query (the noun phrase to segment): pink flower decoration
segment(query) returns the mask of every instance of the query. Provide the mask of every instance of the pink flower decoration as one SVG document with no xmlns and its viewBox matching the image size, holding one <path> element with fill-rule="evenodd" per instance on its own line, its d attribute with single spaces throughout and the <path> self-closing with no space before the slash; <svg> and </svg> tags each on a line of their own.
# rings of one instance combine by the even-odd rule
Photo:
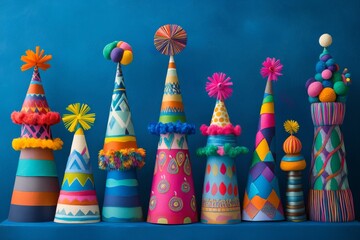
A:
<svg viewBox="0 0 360 240">
<path fill-rule="evenodd" d="M 220 146 L 219 145 L 217 152 L 220 156 L 223 156 L 225 154 L 224 147 Z"/>
<path fill-rule="evenodd" d="M 282 75 L 281 71 L 282 71 L 283 66 L 280 61 L 281 60 L 277 60 L 274 58 L 270 58 L 268 57 L 262 64 L 263 66 L 260 72 L 263 77 L 268 77 L 268 81 L 269 80 L 273 81 L 278 79 L 278 76 Z"/>
<path fill-rule="evenodd" d="M 217 99 L 222 101 L 227 98 L 230 97 L 233 91 L 230 86 L 234 85 L 233 84 L 230 80 L 232 78 L 228 77 L 226 79 L 226 74 L 219 72 L 220 73 L 215 73 L 211 76 L 213 77 L 208 77 L 209 82 L 206 83 L 206 92 L 207 90 L 209 96 L 212 97 L 216 97 Z"/>
</svg>

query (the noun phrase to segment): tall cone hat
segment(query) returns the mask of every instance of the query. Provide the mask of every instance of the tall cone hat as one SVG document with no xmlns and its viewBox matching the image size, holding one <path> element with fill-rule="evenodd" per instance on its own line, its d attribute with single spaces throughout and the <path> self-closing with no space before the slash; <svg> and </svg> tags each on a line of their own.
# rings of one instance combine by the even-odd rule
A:
<svg viewBox="0 0 360 240">
<path fill-rule="evenodd" d="M 142 211 L 138 187 L 136 168 L 140 168 L 144 166 L 145 150 L 137 147 L 136 138 L 126 91 L 124 79 L 122 72 L 121 65 L 126 65 L 131 63 L 133 57 L 131 46 L 125 42 L 121 41 L 116 41 L 105 46 L 103 53 L 105 58 L 118 63 L 117 68 L 106 133 L 103 148 L 99 154 L 99 168 L 107 171 L 106 187 L 102 212 L 102 220 L 108 222 L 129 222 L 142 221 Z"/>
<path fill-rule="evenodd" d="M 67 109 L 72 114 L 65 114 L 63 118 L 65 125 L 71 133 L 75 131 L 69 157 L 67 163 L 59 197 L 54 222 L 61 223 L 92 223 L 100 221 L 100 213 L 95 188 L 91 162 L 85 136 L 83 129 L 88 130 L 95 120 L 95 113 L 87 113 L 90 111 L 90 107 L 85 104 L 76 103 L 68 106 Z"/>
<path fill-rule="evenodd" d="M 180 88 L 173 56 L 178 53 L 185 47 L 187 40 L 185 30 L 176 24 L 169 24 L 159 28 L 155 34 L 154 41 L 157 50 L 170 57 L 166 78 L 163 97 L 160 113 L 159 123 L 150 124 L 149 128 L 150 132 L 160 136 L 157 152 L 148 213 L 147 222 L 159 224 L 185 224 L 197 222 L 197 215 L 195 194 L 189 153 L 187 139 L 187 134 L 194 133 L 195 129 L 193 125 L 186 123 L 186 121 Z"/>
<path fill-rule="evenodd" d="M 260 112 L 260 117 L 258 130 L 255 141 L 255 149 L 249 172 L 248 179 L 243 202 L 243 220 L 250 221 L 275 221 L 284 220 L 283 208 L 280 197 L 278 181 L 275 172 L 275 160 L 270 148 L 272 140 L 275 135 L 275 116 L 273 95 L 272 88 L 272 81 L 277 80 L 277 76 L 282 74 L 281 73 L 282 66 L 279 60 L 267 58 L 261 70 L 261 74 L 268 77 L 267 83 L 265 89 L 264 96 Z"/>
<path fill-rule="evenodd" d="M 12 113 L 11 117 L 14 123 L 21 125 L 21 137 L 13 140 L 12 145 L 14 149 L 21 151 L 19 161 L 11 203 L 9 215 L 9 220 L 19 222 L 35 222 L 52 221 L 55 213 L 57 199 L 59 192 L 59 186 L 54 158 L 53 154 L 53 150 L 61 149 L 63 143 L 59 138 L 53 139 L 51 133 L 50 126 L 60 122 L 60 114 L 51 111 L 46 99 L 39 72 L 39 68 L 46 70 L 50 65 L 46 62 L 51 59 L 51 55 L 44 55 L 44 50 L 40 51 L 40 47 L 36 47 L 36 51 L 27 50 L 25 55 L 20 58 L 26 63 L 21 67 L 23 71 L 34 68 L 32 77 L 21 111 Z"/>
</svg>

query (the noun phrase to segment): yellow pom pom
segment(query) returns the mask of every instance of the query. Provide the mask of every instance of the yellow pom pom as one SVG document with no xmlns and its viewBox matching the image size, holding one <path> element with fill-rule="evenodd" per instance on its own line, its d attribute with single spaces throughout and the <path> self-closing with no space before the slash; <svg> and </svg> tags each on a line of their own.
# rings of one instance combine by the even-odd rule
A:
<svg viewBox="0 0 360 240">
<path fill-rule="evenodd" d="M 292 135 L 292 134 L 297 133 L 299 129 L 299 125 L 297 121 L 293 120 L 288 120 L 284 122 L 284 125 L 285 131 Z"/>
<path fill-rule="evenodd" d="M 123 54 L 123 56 L 120 63 L 123 65 L 127 65 L 131 63 L 133 59 L 133 55 L 132 51 L 128 50 L 125 50 Z"/>
<path fill-rule="evenodd" d="M 334 90 L 332 88 L 328 87 L 326 88 L 325 88 L 320 92 L 319 96 L 319 100 L 322 102 L 335 102 L 336 98 L 336 94 Z"/>
<path fill-rule="evenodd" d="M 73 132 L 76 130 L 80 127 L 86 130 L 90 129 L 95 120 L 95 113 L 87 113 L 90 111 L 90 107 L 86 104 L 74 103 L 76 104 L 70 104 L 66 109 L 72 114 L 64 114 L 62 118 L 66 128 L 71 132 Z"/>
</svg>

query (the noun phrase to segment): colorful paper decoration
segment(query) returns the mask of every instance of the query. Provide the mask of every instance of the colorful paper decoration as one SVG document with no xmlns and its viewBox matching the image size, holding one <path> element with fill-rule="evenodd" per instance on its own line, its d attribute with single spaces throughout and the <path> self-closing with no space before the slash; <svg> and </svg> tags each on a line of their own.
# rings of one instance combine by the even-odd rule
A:
<svg viewBox="0 0 360 240">
<path fill-rule="evenodd" d="M 278 181 L 275 172 L 275 161 L 274 156 L 270 149 L 273 138 L 275 134 L 275 118 L 274 103 L 272 87 L 272 81 L 277 80 L 278 76 L 280 76 L 283 65 L 279 61 L 274 58 L 267 58 L 263 63 L 263 67 L 260 74 L 264 77 L 268 77 L 263 100 L 260 112 L 260 117 L 259 126 L 255 141 L 255 149 L 248 177 L 247 186 L 245 192 L 243 204 L 243 220 L 250 221 L 279 221 L 284 220 L 283 209 L 280 197 Z"/>
<path fill-rule="evenodd" d="M 122 73 L 121 64 L 124 65 L 130 64 L 133 58 L 131 46 L 127 43 L 122 41 L 115 41 L 105 46 L 103 53 L 105 58 L 113 61 L 118 62 L 112 99 L 103 149 L 99 153 L 99 168 L 103 170 L 107 170 L 107 176 L 104 200 L 102 211 L 102 220 L 108 222 L 135 222 L 144 220 L 141 207 L 136 169 L 144 166 L 145 162 L 145 150 L 137 147 L 137 143 L 125 86 L 124 78 Z"/>
<path fill-rule="evenodd" d="M 64 114 L 63 119 L 66 128 L 71 132 L 75 132 L 73 139 L 69 157 L 67 163 L 59 197 L 54 222 L 61 223 L 94 223 L 100 221 L 100 213 L 95 188 L 94 179 L 92 171 L 92 166 L 86 141 L 84 131 L 90 129 L 95 120 L 95 113 L 87 113 L 90 111 L 90 107 L 85 104 L 75 103 L 77 104 L 70 104 L 66 109 L 72 114 Z"/>
<path fill-rule="evenodd" d="M 238 184 L 236 171 L 235 158 L 242 153 L 247 153 L 248 149 L 245 147 L 236 146 L 236 136 L 240 136 L 241 130 L 240 125 L 233 126 L 230 121 L 228 113 L 225 105 L 224 100 L 230 96 L 232 92 L 230 78 L 223 73 L 214 73 L 213 76 L 208 78 L 210 80 L 206 84 L 206 89 L 210 97 L 214 97 L 217 99 L 210 126 L 202 125 L 200 129 L 203 135 L 208 136 L 206 147 L 198 149 L 196 153 L 200 156 L 207 156 L 207 160 L 204 183 L 202 201 L 201 222 L 211 224 L 226 224 L 239 223 L 241 220 L 240 203 L 238 193 Z"/>
<path fill-rule="evenodd" d="M 154 40 L 156 48 L 162 53 L 170 56 L 169 64 L 165 84 L 159 122 L 154 124 L 149 124 L 149 132 L 160 136 L 157 153 L 151 192 L 147 222 L 161 224 L 186 224 L 198 221 L 197 214 L 195 194 L 189 153 L 187 141 L 187 135 L 195 133 L 195 126 L 186 122 L 183 103 L 173 55 L 180 52 L 186 46 L 186 32 L 179 25 L 163 25 L 155 34 Z"/>
<path fill-rule="evenodd" d="M 323 34 L 319 40 L 320 45 L 324 48 L 323 52 L 319 57 L 319 61 L 316 65 L 316 72 L 315 77 L 308 80 L 306 85 L 311 105 L 311 114 L 314 127 L 314 140 L 310 170 L 309 211 L 309 217 L 311 221 L 330 222 L 342 222 L 353 221 L 355 217 L 353 198 L 349 185 L 347 176 L 348 172 L 347 168 L 344 141 L 344 137 L 340 128 L 343 122 L 345 113 L 345 104 L 347 96 L 348 87 L 351 83 L 350 76 L 346 68 L 341 74 L 338 67 L 327 48 L 332 44 L 332 37 L 328 34 Z M 324 88 L 320 91 L 317 98 L 313 85 L 319 82 Z"/>
<path fill-rule="evenodd" d="M 60 117 L 59 113 L 51 111 L 46 99 L 39 72 L 39 68 L 45 70 L 51 66 L 47 62 L 53 57 L 50 55 L 44 55 L 44 51 L 37 46 L 35 52 L 31 50 L 27 50 L 25 55 L 20 58 L 26 63 L 20 68 L 23 71 L 34 68 L 32 77 L 22 108 L 20 112 L 13 112 L 11 116 L 13 122 L 21 125 L 21 137 L 13 140 L 12 145 L 14 149 L 21 151 L 19 161 L 11 203 L 8 220 L 18 222 L 37 222 L 52 221 L 55 214 L 56 205 L 59 194 L 59 186 L 55 163 L 53 154 L 53 150 L 57 150 L 61 149 L 63 143 L 59 138 L 53 139 L 50 126 L 60 122 Z"/>
<path fill-rule="evenodd" d="M 286 154 L 282 159 L 280 164 L 280 168 L 288 173 L 287 180 L 287 185 L 286 196 L 287 200 L 286 211 L 286 217 L 288 221 L 299 222 L 306 221 L 305 207 L 304 200 L 302 184 L 302 172 L 300 172 L 306 168 L 306 162 L 304 158 L 301 154 L 302 145 L 300 140 L 296 136 L 292 135 L 298 132 L 299 125 L 296 121 L 292 120 L 287 120 L 284 124 L 285 131 L 291 135 L 283 142 L 283 149 Z"/>
</svg>

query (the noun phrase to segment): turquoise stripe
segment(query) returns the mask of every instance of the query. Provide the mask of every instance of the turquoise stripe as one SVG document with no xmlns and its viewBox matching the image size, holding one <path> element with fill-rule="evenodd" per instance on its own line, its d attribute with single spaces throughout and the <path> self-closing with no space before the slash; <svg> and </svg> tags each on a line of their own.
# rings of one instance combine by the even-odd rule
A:
<svg viewBox="0 0 360 240">
<path fill-rule="evenodd" d="M 106 218 L 127 218 L 131 219 L 134 218 L 142 218 L 142 211 L 141 207 L 126 208 L 124 207 L 103 207 L 102 212 L 102 216 Z"/>
<path fill-rule="evenodd" d="M 301 155 L 297 156 L 285 156 L 280 160 L 284 161 L 289 162 L 294 162 L 302 160 L 304 160 L 304 157 Z"/>
<path fill-rule="evenodd" d="M 106 182 L 106 187 L 113 187 L 126 186 L 131 187 L 138 186 L 138 181 L 135 179 L 129 179 L 119 180 L 111 179 L 107 179 Z"/>
<path fill-rule="evenodd" d="M 88 216 L 80 217 L 70 217 L 68 216 L 64 217 L 60 217 L 56 216 L 55 219 L 66 221 L 85 221 L 98 220 L 99 222 L 100 218 L 99 216 L 92 216 L 86 217 Z"/>
<path fill-rule="evenodd" d="M 52 160 L 44 160 L 24 159 L 20 159 L 19 162 L 16 176 L 25 176 L 29 177 L 36 176 L 57 177 L 57 174 L 55 162 Z"/>
</svg>

